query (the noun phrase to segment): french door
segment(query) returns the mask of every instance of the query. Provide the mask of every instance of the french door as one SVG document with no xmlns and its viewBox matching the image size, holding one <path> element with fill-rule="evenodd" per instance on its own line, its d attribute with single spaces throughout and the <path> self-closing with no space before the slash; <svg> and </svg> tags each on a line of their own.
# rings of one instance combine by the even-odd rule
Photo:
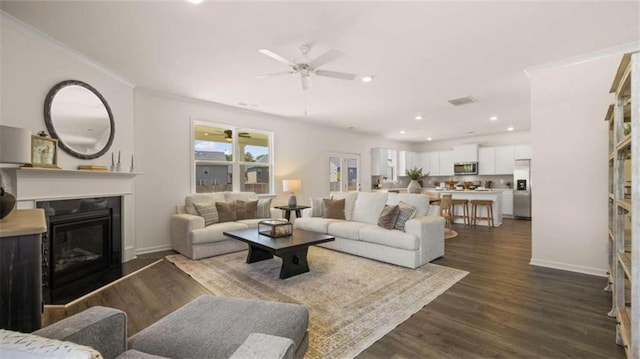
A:
<svg viewBox="0 0 640 359">
<path fill-rule="evenodd" d="M 328 157 L 329 167 L 329 189 L 330 193 L 343 192 L 356 192 L 360 190 L 360 179 L 359 175 L 360 171 L 360 155 L 356 154 L 338 153 L 329 153 Z"/>
</svg>

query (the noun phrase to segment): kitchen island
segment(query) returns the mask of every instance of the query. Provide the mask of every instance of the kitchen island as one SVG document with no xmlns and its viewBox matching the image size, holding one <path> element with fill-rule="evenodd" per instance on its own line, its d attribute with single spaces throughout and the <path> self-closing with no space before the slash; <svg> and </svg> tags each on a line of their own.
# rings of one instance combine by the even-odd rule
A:
<svg viewBox="0 0 640 359">
<path fill-rule="evenodd" d="M 495 226 L 501 226 L 503 216 L 502 213 L 502 191 L 498 190 L 448 190 L 424 189 L 422 193 L 437 194 L 441 195 L 444 194 L 451 194 L 453 199 L 466 199 L 470 201 L 475 199 L 480 200 L 492 200 L 493 204 L 492 206 Z M 478 217 L 487 217 L 486 209 L 483 205 L 478 208 Z M 456 206 L 454 215 L 462 215 L 463 210 L 461 206 Z M 487 221 L 478 221 L 477 225 L 489 226 L 488 225 Z M 456 218 L 453 223 L 464 223 L 463 218 Z M 469 203 L 470 216 L 472 216 L 471 209 L 471 203 Z"/>
</svg>

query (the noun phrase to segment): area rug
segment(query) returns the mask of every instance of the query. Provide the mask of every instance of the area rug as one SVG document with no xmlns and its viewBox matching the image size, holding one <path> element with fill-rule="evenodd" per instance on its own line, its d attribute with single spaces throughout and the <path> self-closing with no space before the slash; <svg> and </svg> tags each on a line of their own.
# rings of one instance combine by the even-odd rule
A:
<svg viewBox="0 0 640 359">
<path fill-rule="evenodd" d="M 277 258 L 249 264 L 245 263 L 247 255 L 246 251 L 198 260 L 191 260 L 181 255 L 172 255 L 165 257 L 216 295 L 238 297 L 303 304 L 310 309 L 309 348 L 305 357 L 310 359 L 353 358 L 463 278 L 468 272 L 432 264 L 428 264 L 414 270 L 383 263 L 318 247 L 310 247 L 308 257 L 310 272 L 282 280 L 278 279 L 281 261 Z"/>
</svg>

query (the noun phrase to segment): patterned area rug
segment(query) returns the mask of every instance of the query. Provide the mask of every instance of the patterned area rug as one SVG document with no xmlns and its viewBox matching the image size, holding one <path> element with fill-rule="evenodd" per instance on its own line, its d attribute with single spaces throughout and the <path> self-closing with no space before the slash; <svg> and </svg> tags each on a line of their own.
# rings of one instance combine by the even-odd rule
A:
<svg viewBox="0 0 640 359">
<path fill-rule="evenodd" d="M 310 308 L 310 344 L 305 358 L 317 359 L 340 358 L 353 358 L 463 278 L 468 272 L 432 264 L 428 264 L 414 270 L 383 263 L 318 247 L 310 247 L 308 257 L 310 272 L 283 280 L 278 279 L 281 261 L 277 258 L 249 264 L 245 263 L 247 252 L 243 251 L 200 260 L 191 260 L 181 255 L 172 255 L 165 257 L 216 295 L 240 297 L 303 304 Z"/>
</svg>

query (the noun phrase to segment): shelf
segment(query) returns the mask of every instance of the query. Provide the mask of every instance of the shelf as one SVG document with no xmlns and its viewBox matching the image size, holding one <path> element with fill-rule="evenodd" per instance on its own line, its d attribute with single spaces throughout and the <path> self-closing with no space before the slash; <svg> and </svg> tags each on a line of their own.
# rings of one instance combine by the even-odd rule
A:
<svg viewBox="0 0 640 359">
<path fill-rule="evenodd" d="M 631 254 L 627 252 L 623 252 L 625 253 L 618 253 L 617 257 L 627 277 L 631 282 L 631 269 L 632 271 L 631 265 L 632 267 L 631 260 Z"/>
<path fill-rule="evenodd" d="M 631 212 L 632 204 L 630 199 L 618 199 L 620 200 L 616 200 L 617 205 L 622 208 L 626 210 L 627 212 Z"/>
<path fill-rule="evenodd" d="M 626 352 L 627 357 L 631 358 L 630 354 L 631 340 L 631 309 L 628 305 L 623 308 L 625 309 L 617 308 L 617 319 L 619 330 L 619 334 Z"/>
<path fill-rule="evenodd" d="M 624 136 L 623 138 L 616 146 L 616 151 L 620 152 L 621 151 L 625 150 L 629 147 L 631 146 L 631 134 Z"/>
</svg>

